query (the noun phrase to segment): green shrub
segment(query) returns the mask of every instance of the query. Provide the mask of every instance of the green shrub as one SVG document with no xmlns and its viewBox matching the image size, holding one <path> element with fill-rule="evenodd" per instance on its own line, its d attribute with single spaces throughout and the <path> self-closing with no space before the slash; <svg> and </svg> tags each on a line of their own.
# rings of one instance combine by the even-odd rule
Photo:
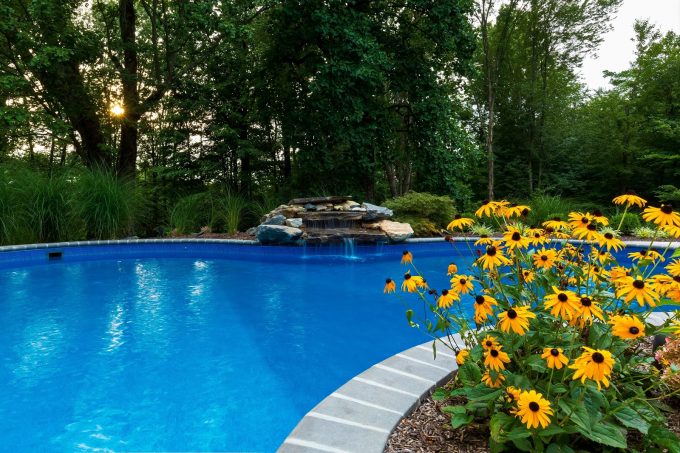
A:
<svg viewBox="0 0 680 453">
<path fill-rule="evenodd" d="M 398 220 L 401 222 L 409 223 L 414 231 L 414 236 L 419 237 L 424 237 L 439 236 L 440 231 L 434 223 L 430 220 L 426 218 L 409 215 L 399 216 Z"/>
<path fill-rule="evenodd" d="M 475 224 L 470 227 L 470 231 L 473 235 L 478 236 L 486 236 L 486 237 L 490 236 L 494 233 L 494 229 L 491 227 L 487 225 L 483 224 Z"/>
<path fill-rule="evenodd" d="M 172 228 L 176 229 L 178 233 L 185 234 L 199 231 L 201 227 L 208 226 L 213 224 L 213 213 L 212 198 L 210 192 L 202 192 L 183 197 L 179 199 L 173 208 L 170 214 L 170 224 Z"/>
<path fill-rule="evenodd" d="M 74 207 L 77 215 L 84 222 L 85 234 L 88 239 L 99 239 L 118 238 L 132 233 L 135 219 L 140 203 L 133 183 L 119 179 L 111 172 L 96 170 L 85 170 L 77 176 Z"/>
<path fill-rule="evenodd" d="M 408 218 L 415 221 L 422 222 L 427 220 L 437 228 L 445 228 L 448 223 L 452 220 L 456 212 L 454 206 L 453 200 L 447 196 L 438 196 L 427 193 L 410 192 L 404 196 L 388 200 L 383 205 L 394 211 L 396 221 L 404 221 Z"/>
<path fill-rule="evenodd" d="M 643 239 L 652 239 L 656 237 L 658 239 L 664 239 L 668 238 L 668 234 L 660 229 L 658 232 L 656 227 L 646 226 L 641 226 L 636 228 L 632 231 L 632 235 L 638 238 Z"/>
<path fill-rule="evenodd" d="M 615 229 L 618 228 L 621 233 L 628 235 L 633 233 L 633 231 L 642 226 L 642 221 L 639 215 L 635 213 L 627 212 L 624 219 L 622 213 L 613 215 L 610 219 L 610 226 Z M 623 222 L 621 221 L 623 217 Z"/>
<path fill-rule="evenodd" d="M 238 231 L 245 213 L 250 204 L 242 197 L 227 191 L 227 192 L 213 200 L 213 219 L 218 219 L 223 224 L 225 231 L 232 234 Z"/>
<path fill-rule="evenodd" d="M 531 210 L 527 218 L 527 223 L 531 226 L 541 226 L 542 223 L 556 216 L 565 219 L 568 213 L 573 210 L 574 206 L 570 200 L 564 199 L 558 196 L 554 196 L 542 194 L 535 194 L 531 199 L 529 203 Z"/>
<path fill-rule="evenodd" d="M 662 202 L 670 203 L 676 205 L 680 204 L 680 188 L 673 185 L 663 185 L 658 187 L 656 191 L 654 191 L 655 196 Z"/>
</svg>

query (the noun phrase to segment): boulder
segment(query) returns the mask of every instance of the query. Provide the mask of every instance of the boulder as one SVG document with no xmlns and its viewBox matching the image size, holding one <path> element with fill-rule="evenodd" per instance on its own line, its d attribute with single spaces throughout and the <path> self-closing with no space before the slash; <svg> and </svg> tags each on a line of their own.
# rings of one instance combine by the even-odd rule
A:
<svg viewBox="0 0 680 453">
<path fill-rule="evenodd" d="M 303 233 L 302 229 L 279 225 L 260 225 L 257 229 L 257 234 L 256 236 L 258 241 L 263 244 L 289 244 L 297 242 L 302 237 Z"/>
<path fill-rule="evenodd" d="M 413 236 L 414 232 L 410 224 L 391 221 L 389 220 L 381 220 L 381 221 L 369 224 L 365 224 L 364 227 L 370 229 L 377 229 L 385 233 L 391 242 L 396 243 L 401 242 Z"/>
<path fill-rule="evenodd" d="M 317 208 L 316 204 L 308 203 L 304 205 L 304 209 L 307 211 L 315 211 Z"/>
<path fill-rule="evenodd" d="M 366 210 L 366 215 L 364 216 L 364 220 L 368 221 L 390 219 L 393 215 L 393 211 L 385 207 L 375 205 L 368 203 L 364 203 L 360 206 Z M 354 208 L 351 209 L 354 210 Z"/>
<path fill-rule="evenodd" d="M 286 221 L 286 217 L 281 214 L 277 214 L 269 218 L 262 223 L 264 225 L 284 225 Z"/>
<path fill-rule="evenodd" d="M 290 218 L 285 221 L 286 226 L 296 228 L 300 228 L 303 226 L 303 222 L 302 218 Z"/>
</svg>

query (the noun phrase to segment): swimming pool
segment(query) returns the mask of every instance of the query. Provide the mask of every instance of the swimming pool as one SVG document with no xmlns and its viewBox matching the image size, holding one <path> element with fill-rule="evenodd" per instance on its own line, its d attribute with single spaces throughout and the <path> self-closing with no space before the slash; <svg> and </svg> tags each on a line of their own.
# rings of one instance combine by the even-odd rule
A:
<svg viewBox="0 0 680 453">
<path fill-rule="evenodd" d="M 407 327 L 403 306 L 381 292 L 385 277 L 400 278 L 402 246 L 312 249 L 211 244 L 168 243 L 41 249 L 4 254 L 0 259 L 0 383 L 0 431 L 3 446 L 14 451 L 167 450 L 274 451 L 303 415 L 330 392 L 361 371 L 399 351 L 428 340 L 423 334 Z M 409 244 L 434 287 L 443 288 L 449 283 L 443 273 L 452 256 L 461 264 L 468 249 L 442 244 Z"/>
</svg>

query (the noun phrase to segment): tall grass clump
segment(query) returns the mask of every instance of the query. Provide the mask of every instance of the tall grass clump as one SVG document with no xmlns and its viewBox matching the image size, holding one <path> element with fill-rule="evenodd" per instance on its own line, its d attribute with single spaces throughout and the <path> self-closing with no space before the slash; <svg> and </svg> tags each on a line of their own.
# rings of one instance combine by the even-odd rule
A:
<svg viewBox="0 0 680 453">
<path fill-rule="evenodd" d="M 545 221 L 556 216 L 564 216 L 573 209 L 573 204 L 569 201 L 557 196 L 542 194 L 534 194 L 529 203 L 531 206 L 531 211 L 527 219 L 528 224 L 532 226 L 539 226 Z"/>
<path fill-rule="evenodd" d="M 0 244 L 4 245 L 17 243 L 17 234 L 20 230 L 24 211 L 19 200 L 16 179 L 12 177 L 9 169 L 4 167 L 0 169 Z"/>
<path fill-rule="evenodd" d="M 85 170 L 75 176 L 74 211 L 84 224 L 85 234 L 88 239 L 103 239 L 123 237 L 133 232 L 135 218 L 140 206 L 140 200 L 136 192 L 134 183 L 117 177 L 113 172 L 102 170 L 95 169 L 91 170 Z"/>
<path fill-rule="evenodd" d="M 237 194 L 227 191 L 216 199 L 213 205 L 213 209 L 218 209 L 214 216 L 221 221 L 226 232 L 232 234 L 238 231 L 246 211 L 249 206 L 248 201 L 244 198 Z"/>
<path fill-rule="evenodd" d="M 213 225 L 213 213 L 212 198 L 210 192 L 202 192 L 183 197 L 178 200 L 170 212 L 170 226 L 180 234 L 185 234 L 199 231 L 201 227 Z"/>
</svg>

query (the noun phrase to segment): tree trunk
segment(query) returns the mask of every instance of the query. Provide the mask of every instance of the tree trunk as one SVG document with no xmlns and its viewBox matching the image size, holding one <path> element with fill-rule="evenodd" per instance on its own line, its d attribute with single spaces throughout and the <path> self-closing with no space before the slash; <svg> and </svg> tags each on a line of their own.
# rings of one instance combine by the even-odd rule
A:
<svg viewBox="0 0 680 453">
<path fill-rule="evenodd" d="M 133 178 L 135 177 L 136 167 L 138 136 L 138 125 L 140 116 L 139 107 L 139 96 L 137 84 L 138 61 L 136 43 L 136 14 L 133 0 L 119 0 L 119 16 L 123 49 L 123 56 L 122 87 L 125 112 L 121 126 L 121 135 L 117 171 L 119 176 Z"/>
</svg>

